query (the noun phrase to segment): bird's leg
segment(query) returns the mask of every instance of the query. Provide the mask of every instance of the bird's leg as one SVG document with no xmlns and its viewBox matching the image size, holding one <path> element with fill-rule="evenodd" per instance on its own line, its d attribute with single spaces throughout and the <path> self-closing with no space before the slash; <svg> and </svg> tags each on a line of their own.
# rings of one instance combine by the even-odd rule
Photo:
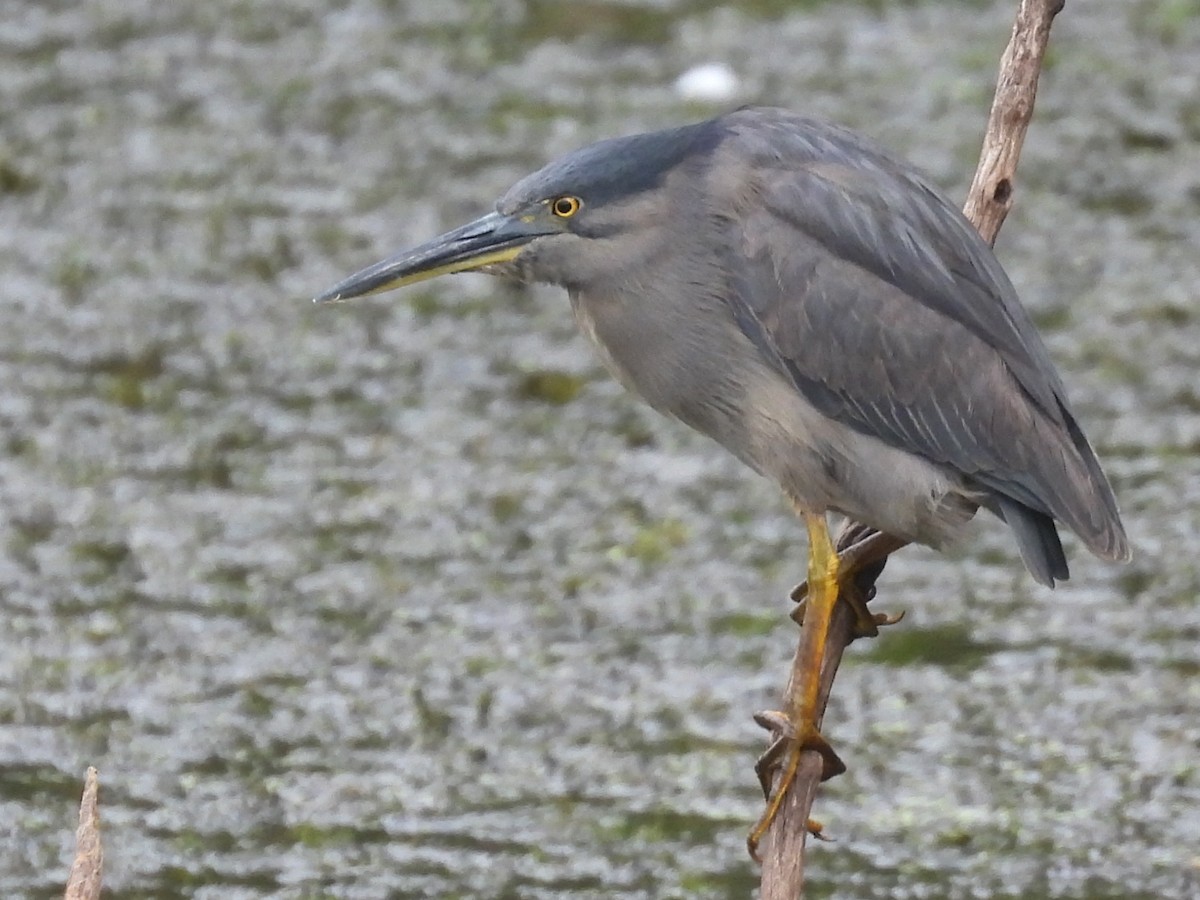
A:
<svg viewBox="0 0 1200 900">
<path fill-rule="evenodd" d="M 780 773 L 763 814 L 747 838 L 750 855 L 757 860 L 757 845 L 770 827 L 796 777 L 802 754 L 811 749 L 823 757 L 822 781 L 845 771 L 845 765 L 817 729 L 820 676 L 824 661 L 829 626 L 839 589 L 839 559 L 833 547 L 824 515 L 803 512 L 810 544 L 809 550 L 807 612 L 802 643 L 793 670 L 783 713 L 762 714 L 770 729 L 779 731 L 780 735 L 756 768 L 765 788 L 771 771 L 778 767 Z"/>
<path fill-rule="evenodd" d="M 877 636 L 879 627 L 895 624 L 903 618 L 904 612 L 896 614 L 872 613 L 866 605 L 874 597 L 874 583 L 890 554 L 906 545 L 906 541 L 879 531 L 867 530 L 866 534 L 841 552 L 838 580 L 840 598 L 849 604 L 855 615 L 855 626 L 852 638 Z M 808 580 L 794 588 L 790 596 L 798 604 L 791 617 L 802 626 L 805 619 L 809 584 Z"/>
<path fill-rule="evenodd" d="M 855 614 L 855 637 L 877 635 L 879 627 L 898 622 L 904 615 L 872 614 L 866 605 L 874 595 L 874 583 L 890 555 L 908 542 L 863 526 L 856 526 L 841 535 L 842 553 L 836 553 L 829 539 L 825 518 L 801 511 L 809 531 L 810 550 L 808 579 L 793 590 L 791 597 L 799 604 L 792 617 L 801 625 L 808 625 L 789 686 L 788 712 L 768 711 L 756 713 L 755 722 L 773 733 L 773 741 L 756 762 L 755 771 L 769 805 L 748 838 L 748 850 L 757 861 L 757 844 L 768 830 L 796 776 L 802 751 L 811 749 L 821 753 L 824 759 L 822 781 L 844 772 L 845 766 L 817 729 L 820 675 L 824 662 L 829 623 L 838 598 L 848 603 Z M 820 823 L 810 819 L 805 823 L 811 836 L 825 840 Z M 773 793 L 772 783 L 777 772 L 782 775 Z"/>
</svg>

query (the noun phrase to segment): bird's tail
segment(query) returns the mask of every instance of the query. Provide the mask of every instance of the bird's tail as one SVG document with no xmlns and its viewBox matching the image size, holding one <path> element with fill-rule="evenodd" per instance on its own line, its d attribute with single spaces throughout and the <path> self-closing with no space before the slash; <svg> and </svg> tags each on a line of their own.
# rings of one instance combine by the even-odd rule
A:
<svg viewBox="0 0 1200 900">
<path fill-rule="evenodd" d="M 1115 561 L 1127 561 L 1132 555 L 1114 494 L 1095 454 L 1069 410 L 1060 403 L 1061 417 L 1057 423 L 1040 413 L 1031 421 L 1040 438 L 1027 443 L 1022 474 L 993 479 L 985 475 L 980 479 L 993 491 L 988 507 L 1010 525 L 1027 568 L 1038 581 L 1049 586 L 1068 577 L 1068 567 L 1054 520 L 1068 526 L 1096 556 Z"/>
<path fill-rule="evenodd" d="M 997 498 L 995 512 L 1009 525 L 1014 534 L 1021 557 L 1027 569 L 1038 582 L 1052 588 L 1057 580 L 1066 580 L 1069 576 L 1068 564 L 1054 520 L 1051 516 L 1037 511 L 1008 497 Z"/>
</svg>

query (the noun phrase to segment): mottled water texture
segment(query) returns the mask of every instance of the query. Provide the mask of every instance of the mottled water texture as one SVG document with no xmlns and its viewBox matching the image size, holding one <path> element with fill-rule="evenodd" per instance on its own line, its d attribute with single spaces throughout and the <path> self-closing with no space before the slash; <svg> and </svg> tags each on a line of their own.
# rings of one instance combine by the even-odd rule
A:
<svg viewBox="0 0 1200 900">
<path fill-rule="evenodd" d="M 714 113 L 678 100 L 671 85 L 691 65 L 724 61 L 741 78 L 737 102 L 771 102 L 837 118 L 912 156 L 957 197 L 972 171 L 1014 2 L 697 3 L 686 0 L 251 2 L 9 0 L 0 19 L 0 424 L 0 897 L 60 896 L 84 767 L 100 768 L 110 895 L 123 898 L 752 897 L 757 878 L 742 841 L 760 807 L 750 763 L 763 744 L 749 714 L 777 701 L 794 642 L 786 591 L 803 572 L 802 533 L 777 493 L 704 440 L 642 408 L 610 381 L 575 331 L 564 295 L 465 275 L 349 305 L 314 308 L 306 298 L 356 268 L 480 212 L 517 176 L 581 142 Z M 817 811 L 836 841 L 810 853 L 813 898 L 1191 898 L 1200 894 L 1200 92 L 1200 5 L 1194 0 L 1072 0 L 1060 19 L 1001 254 L 1042 328 L 1122 500 L 1137 559 L 1127 568 L 1099 563 L 1070 541 L 1074 579 L 1051 594 L 1028 579 L 1003 528 L 982 518 L 953 555 L 906 550 L 884 576 L 879 606 L 909 613 L 885 638 L 851 647 L 826 728 L 851 768 L 822 792 Z"/>
</svg>

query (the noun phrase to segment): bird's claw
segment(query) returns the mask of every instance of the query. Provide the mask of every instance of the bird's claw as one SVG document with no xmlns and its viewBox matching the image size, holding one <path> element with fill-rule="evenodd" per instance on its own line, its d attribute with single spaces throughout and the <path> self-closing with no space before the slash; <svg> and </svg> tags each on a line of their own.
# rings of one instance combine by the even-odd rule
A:
<svg viewBox="0 0 1200 900">
<path fill-rule="evenodd" d="M 790 719 L 780 711 L 764 710 L 753 714 L 754 721 L 761 727 L 771 732 L 773 740 L 755 762 L 754 769 L 765 799 L 769 801 L 774 777 L 780 768 L 784 754 L 795 733 L 794 727 Z"/>
<path fill-rule="evenodd" d="M 810 817 L 806 819 L 805 828 L 810 836 L 819 841 L 831 843 L 835 840 L 825 834 L 823 823 Z M 761 864 L 762 860 L 758 853 L 759 840 L 753 833 L 747 837 L 747 851 L 754 862 Z"/>
<path fill-rule="evenodd" d="M 894 614 L 871 612 L 866 605 L 876 595 L 874 586 L 863 596 L 857 595 L 854 588 L 843 586 L 842 600 L 850 604 L 855 614 L 854 627 L 851 634 L 851 639 L 877 636 L 879 628 L 896 624 L 904 618 L 905 614 L 903 610 Z M 807 593 L 807 581 L 794 588 L 790 596 L 797 604 L 790 616 L 800 627 L 804 624 L 805 604 Z"/>
<path fill-rule="evenodd" d="M 822 735 L 814 728 L 798 728 L 785 712 L 777 710 L 761 710 L 752 715 L 754 722 L 772 734 L 772 741 L 755 763 L 755 771 L 766 798 L 770 799 L 773 775 L 779 768 L 786 752 L 794 746 L 798 752 L 815 751 L 822 756 L 823 764 L 821 781 L 826 781 L 847 771 L 845 764 Z"/>
<path fill-rule="evenodd" d="M 775 737 L 793 737 L 795 732 L 794 725 L 784 712 L 776 710 L 761 710 L 752 715 L 754 722 L 764 729 L 770 731 Z"/>
<path fill-rule="evenodd" d="M 828 836 L 824 831 L 823 823 L 809 817 L 806 821 L 806 829 L 811 837 L 820 841 L 832 843 L 834 839 Z"/>
<path fill-rule="evenodd" d="M 780 711 L 766 710 L 753 714 L 754 721 L 774 736 L 772 742 L 756 762 L 755 771 L 767 802 L 767 809 L 747 838 L 747 849 L 752 859 L 761 863 L 757 848 L 779 811 L 783 798 L 794 782 L 802 753 L 809 750 L 821 753 L 823 764 L 821 780 L 826 780 L 845 771 L 844 763 L 820 733 L 812 726 L 798 728 L 788 715 Z M 812 837 L 822 840 L 828 840 L 819 821 L 809 818 L 806 822 L 806 828 Z M 776 773 L 780 776 L 772 791 Z"/>
<path fill-rule="evenodd" d="M 878 613 L 873 614 L 876 627 L 884 627 L 898 624 L 906 615 L 906 610 L 901 610 L 896 614 Z"/>
</svg>

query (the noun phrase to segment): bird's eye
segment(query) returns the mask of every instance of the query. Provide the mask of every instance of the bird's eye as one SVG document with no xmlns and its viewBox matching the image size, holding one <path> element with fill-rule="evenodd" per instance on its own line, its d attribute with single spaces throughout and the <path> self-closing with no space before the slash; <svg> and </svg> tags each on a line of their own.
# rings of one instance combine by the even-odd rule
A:
<svg viewBox="0 0 1200 900">
<path fill-rule="evenodd" d="M 561 218 L 569 218 L 575 215 L 579 210 L 581 206 L 581 202 L 578 198 L 571 196 L 562 196 L 552 201 L 551 208 L 554 215 Z"/>
</svg>

